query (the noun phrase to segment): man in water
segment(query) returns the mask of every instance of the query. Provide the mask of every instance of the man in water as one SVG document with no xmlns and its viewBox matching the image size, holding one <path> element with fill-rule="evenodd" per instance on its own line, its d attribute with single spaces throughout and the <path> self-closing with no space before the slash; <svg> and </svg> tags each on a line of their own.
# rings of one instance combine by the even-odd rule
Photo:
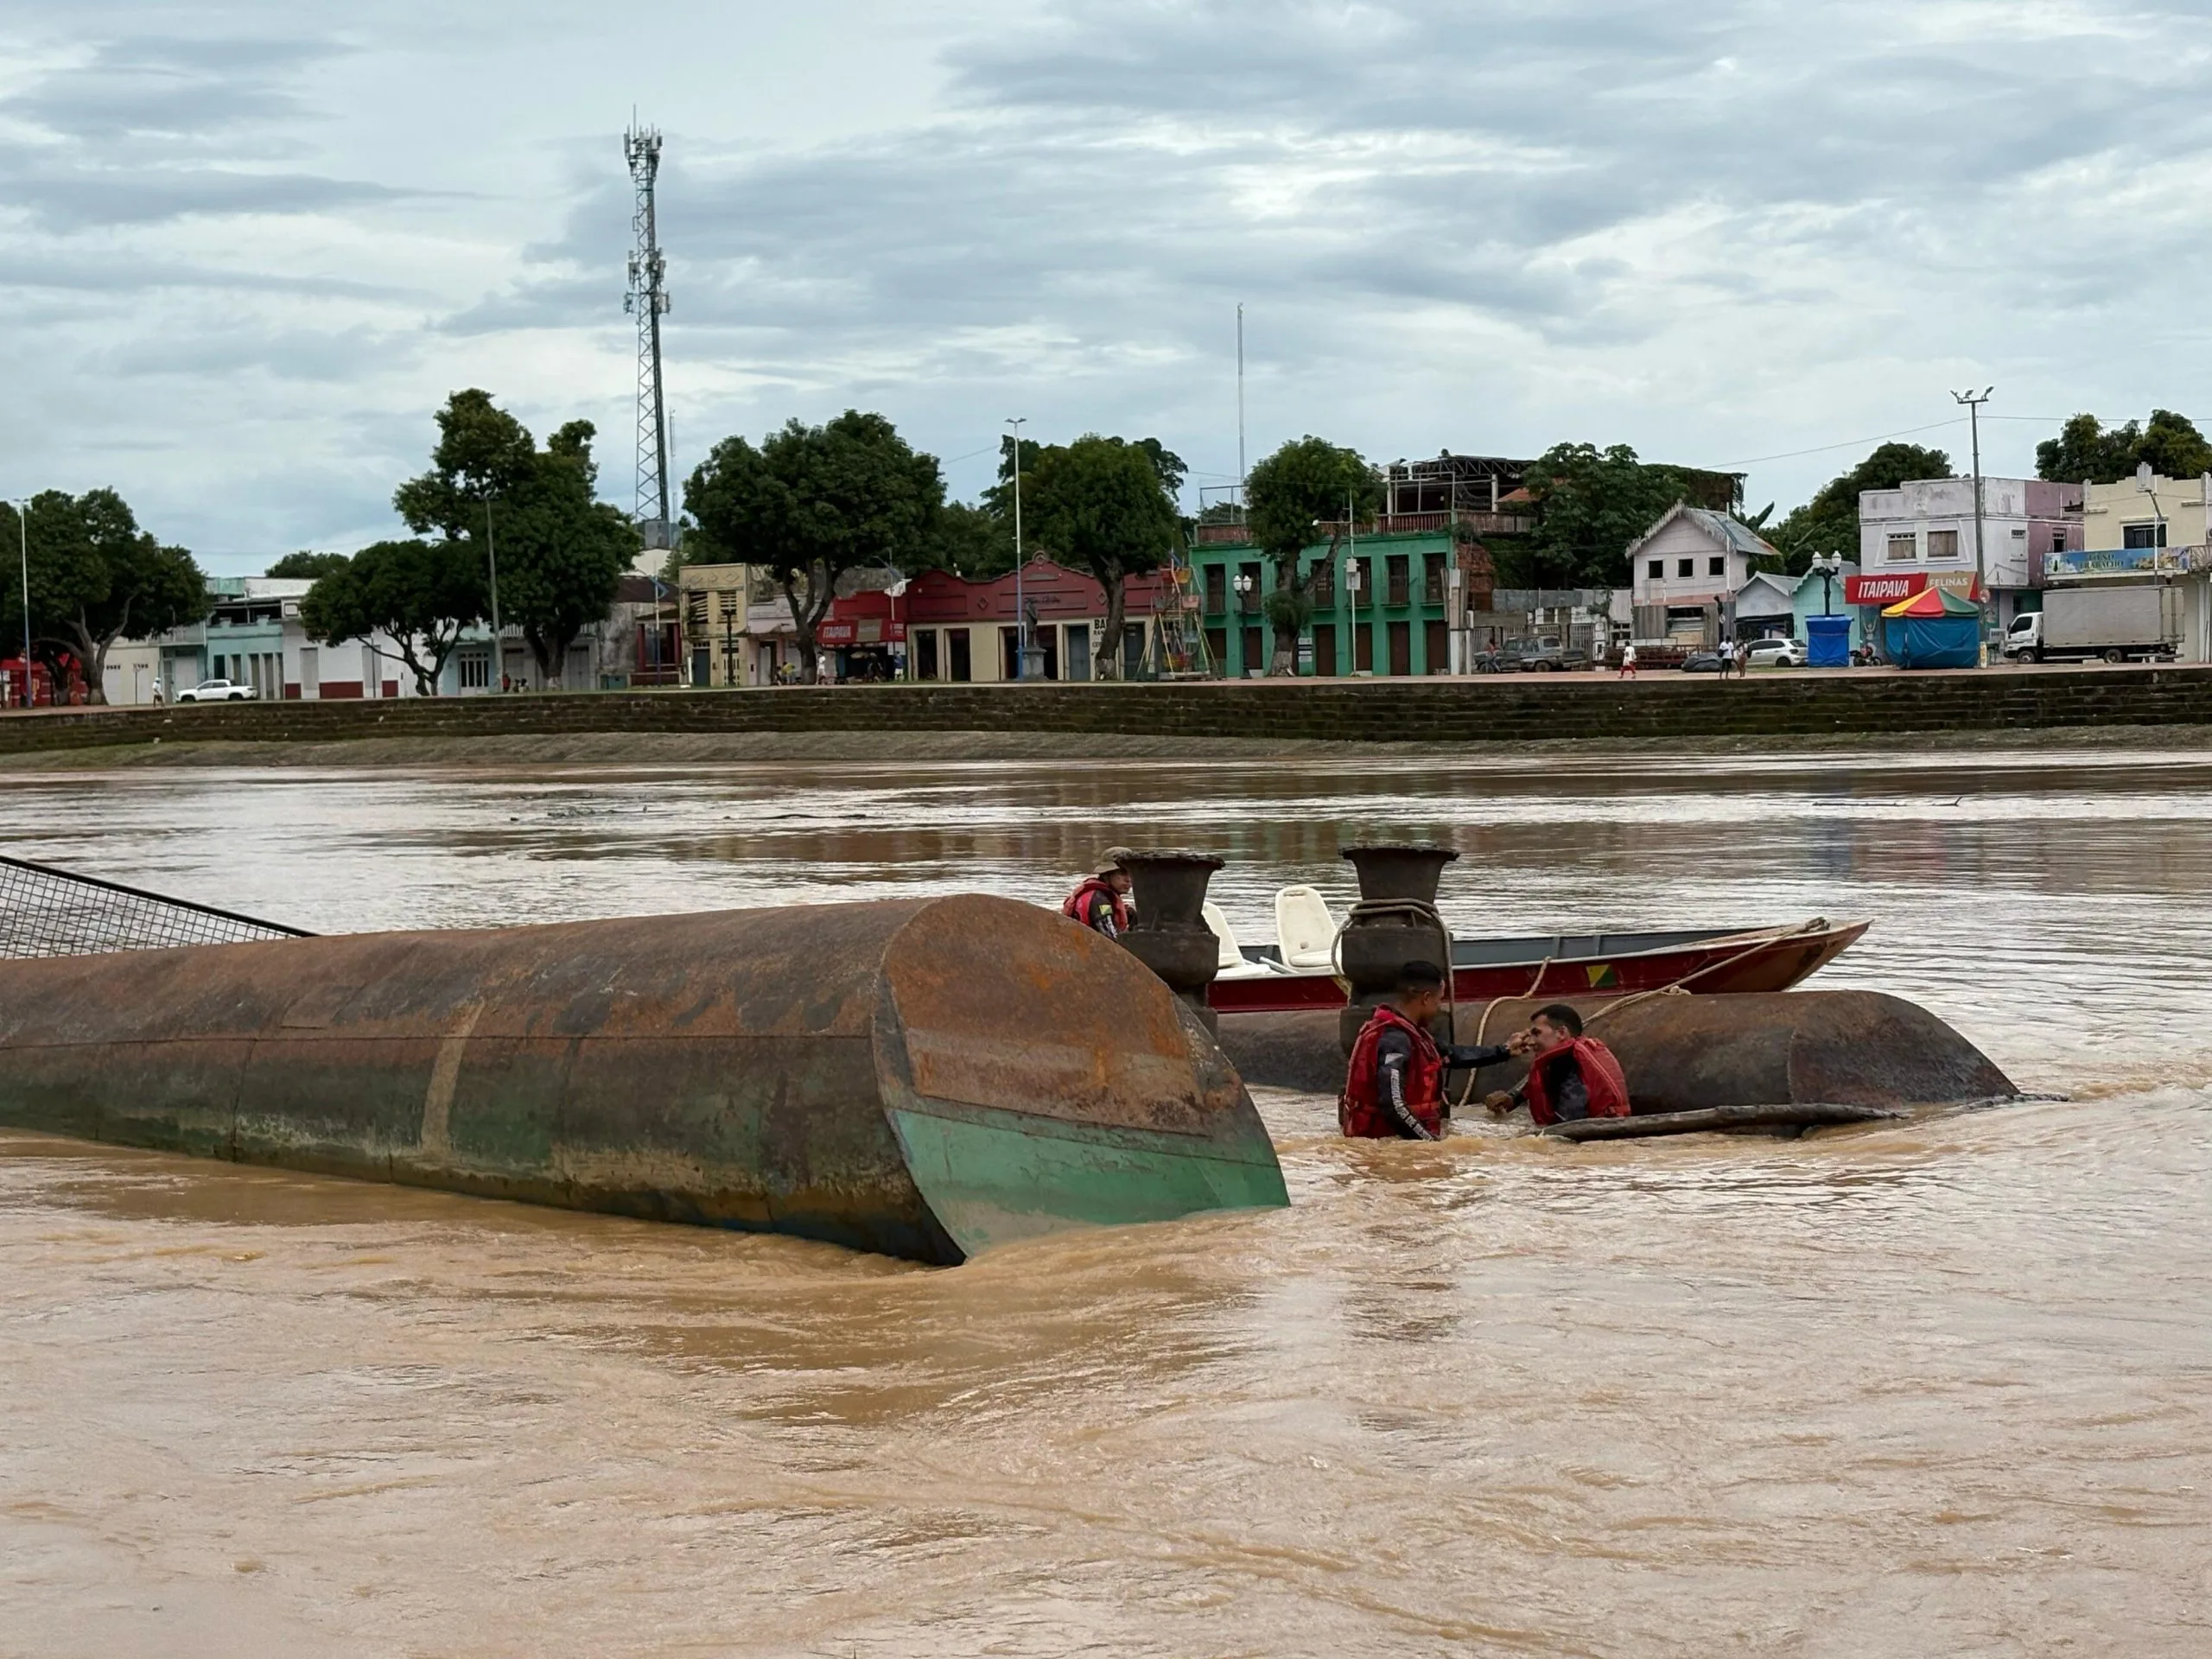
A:
<svg viewBox="0 0 2212 1659">
<path fill-rule="evenodd" d="M 1129 930 L 1132 909 L 1127 897 L 1133 881 L 1123 863 L 1135 856 L 1127 847 L 1113 847 L 1103 853 L 1093 870 L 1063 904 L 1062 914 L 1110 938 L 1117 939 Z"/>
<path fill-rule="evenodd" d="M 1506 1046 L 1471 1047 L 1438 1043 L 1427 1027 L 1442 1008 L 1444 972 L 1433 963 L 1417 960 L 1404 965 L 1392 1000 L 1379 1006 L 1356 1039 L 1339 1105 L 1339 1130 L 1347 1137 L 1439 1141 L 1445 1133 L 1445 1077 L 1447 1067 L 1474 1068 L 1494 1064 L 1526 1051 L 1527 1034 L 1518 1034 Z"/>
<path fill-rule="evenodd" d="M 1518 1052 L 1533 1053 L 1529 1073 L 1522 1087 L 1535 1123 L 1540 1127 L 1592 1117 L 1627 1116 L 1630 1110 L 1627 1085 L 1619 1062 L 1604 1044 L 1584 1035 L 1584 1022 L 1575 1009 L 1564 1003 L 1548 1006 L 1536 1014 Z M 1498 1092 L 1485 1101 L 1494 1116 L 1503 1116 L 1516 1103 L 1514 1094 Z"/>
</svg>

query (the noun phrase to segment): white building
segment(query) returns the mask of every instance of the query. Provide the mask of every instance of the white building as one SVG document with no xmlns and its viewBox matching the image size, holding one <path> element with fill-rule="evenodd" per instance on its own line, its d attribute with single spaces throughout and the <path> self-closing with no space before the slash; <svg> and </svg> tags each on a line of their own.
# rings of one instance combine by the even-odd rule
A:
<svg viewBox="0 0 2212 1659">
<path fill-rule="evenodd" d="M 1637 639 L 1712 644 L 1733 634 L 1733 598 L 1751 580 L 1755 558 L 1780 559 L 1779 551 L 1737 518 L 1710 510 L 1677 504 L 1628 550 Z"/>
<path fill-rule="evenodd" d="M 1862 492 L 1859 500 L 1859 563 L 1865 577 L 1911 577 L 1911 591 L 1933 584 L 1966 588 L 1976 567 L 1974 493 L 1971 478 L 1907 481 L 1895 489 Z M 2082 547 L 2082 486 L 2035 480 L 1986 477 L 1982 481 L 1982 576 L 1996 604 L 1995 626 L 2001 632 L 2022 609 L 2033 608 L 2029 595 L 2044 585 L 2046 563 L 2053 554 Z"/>
</svg>

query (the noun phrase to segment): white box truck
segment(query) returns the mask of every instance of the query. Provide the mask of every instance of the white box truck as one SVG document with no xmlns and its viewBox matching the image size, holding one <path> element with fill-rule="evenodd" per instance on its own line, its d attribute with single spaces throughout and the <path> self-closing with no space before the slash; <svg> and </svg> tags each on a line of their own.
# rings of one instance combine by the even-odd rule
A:
<svg viewBox="0 0 2212 1659">
<path fill-rule="evenodd" d="M 2114 663 L 2141 658 L 2171 658 L 2177 654 L 2182 632 L 2182 595 L 2174 586 L 2161 584 L 2050 588 L 2045 592 L 2042 610 L 2016 617 L 2003 642 L 2003 654 L 2009 659 L 2026 658 L 2037 662 L 2100 658 Z"/>
</svg>

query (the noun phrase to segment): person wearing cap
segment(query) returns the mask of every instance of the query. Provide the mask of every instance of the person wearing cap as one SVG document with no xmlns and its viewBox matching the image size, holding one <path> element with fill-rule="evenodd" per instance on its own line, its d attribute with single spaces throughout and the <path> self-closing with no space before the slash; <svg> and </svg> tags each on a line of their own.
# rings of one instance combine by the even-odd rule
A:
<svg viewBox="0 0 2212 1659">
<path fill-rule="evenodd" d="M 1123 864 L 1135 855 L 1128 848 L 1114 847 L 1102 855 L 1094 869 L 1062 905 L 1062 914 L 1110 938 L 1118 939 L 1129 930 L 1132 911 L 1128 897 L 1133 880 Z"/>
<path fill-rule="evenodd" d="M 1427 1027 L 1443 1008 L 1444 971 L 1430 962 L 1414 961 L 1402 968 L 1393 999 L 1378 1006 L 1355 1040 L 1339 1106 L 1339 1131 L 1349 1138 L 1439 1140 L 1445 1135 L 1445 1077 L 1447 1068 L 1471 1069 L 1493 1065 L 1525 1051 L 1527 1037 L 1517 1033 L 1507 1045 L 1477 1047 L 1438 1043 Z"/>
</svg>

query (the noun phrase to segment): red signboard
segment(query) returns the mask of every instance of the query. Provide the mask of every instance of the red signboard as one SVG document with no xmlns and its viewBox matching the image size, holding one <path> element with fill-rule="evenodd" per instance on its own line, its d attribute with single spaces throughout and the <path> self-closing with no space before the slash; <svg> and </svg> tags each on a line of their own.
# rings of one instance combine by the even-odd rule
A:
<svg viewBox="0 0 2212 1659">
<path fill-rule="evenodd" d="M 1931 586 L 1930 574 L 1916 571 L 1854 575 L 1845 577 L 1845 597 L 1847 603 L 1885 606 L 1913 597 Z M 1980 597 L 1974 572 L 1945 570 L 1933 573 L 1932 584 L 1958 593 L 1970 600 Z"/>
<path fill-rule="evenodd" d="M 904 642 L 906 637 L 906 624 L 902 620 L 873 618 L 826 620 L 817 627 L 817 643 L 829 647 Z"/>
</svg>

